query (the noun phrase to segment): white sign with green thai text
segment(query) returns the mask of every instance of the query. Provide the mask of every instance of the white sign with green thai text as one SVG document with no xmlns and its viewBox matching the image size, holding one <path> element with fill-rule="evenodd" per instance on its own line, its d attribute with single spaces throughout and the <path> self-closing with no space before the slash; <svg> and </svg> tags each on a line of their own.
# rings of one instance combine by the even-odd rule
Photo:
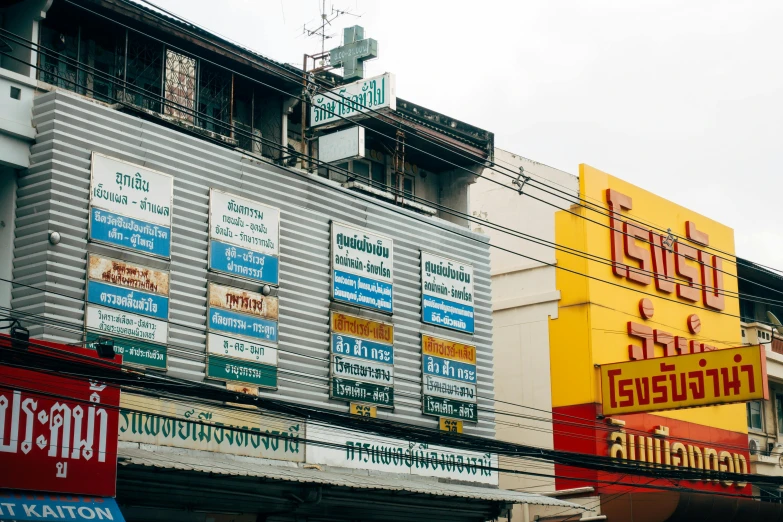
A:
<svg viewBox="0 0 783 522">
<path fill-rule="evenodd" d="M 354 432 L 310 424 L 308 428 L 307 439 L 332 444 L 328 446 L 309 444 L 307 450 L 307 462 L 311 464 L 321 464 L 346 468 L 425 476 L 496 485 L 498 484 L 498 460 L 496 454 L 475 452 L 372 435 L 367 433 Z"/>
</svg>

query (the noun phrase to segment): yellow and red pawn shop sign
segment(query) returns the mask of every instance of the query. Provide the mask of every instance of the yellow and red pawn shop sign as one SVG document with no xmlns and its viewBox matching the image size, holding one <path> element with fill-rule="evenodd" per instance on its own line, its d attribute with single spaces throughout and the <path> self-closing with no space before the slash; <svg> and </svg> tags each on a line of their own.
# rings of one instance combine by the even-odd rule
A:
<svg viewBox="0 0 783 522">
<path fill-rule="evenodd" d="M 117 355 L 111 363 L 97 357 L 96 351 L 31 339 L 30 346 L 20 354 L 20 349 L 11 347 L 9 336 L 0 336 L 0 490 L 7 489 L 106 497 L 115 497 L 120 395 L 120 387 L 86 379 L 68 378 L 44 372 L 12 367 L 6 364 L 25 364 L 36 355 L 55 361 L 59 360 L 83 364 L 84 373 L 89 374 L 90 368 L 121 363 L 121 356 Z M 20 512 L 18 520 L 25 520 Z"/>
<path fill-rule="evenodd" d="M 672 451 L 656 450 L 655 438 L 682 441 L 692 446 L 693 460 L 688 457 L 687 466 L 721 469 L 714 459 L 705 461 L 702 453 L 724 455 L 723 464 L 743 473 L 749 460 L 744 400 L 764 397 L 765 379 L 759 348 L 735 348 L 742 345 L 732 229 L 604 172 L 583 165 L 580 169 L 580 198 L 588 203 L 555 214 L 556 243 L 565 247 L 557 251 L 556 285 L 561 295 L 557 317 L 550 320 L 550 361 L 554 441 L 555 449 L 624 459 L 623 455 L 673 461 Z M 627 491 L 628 485 L 648 483 L 650 479 L 556 466 L 557 489 L 586 486 L 596 487 L 598 495 Z M 708 481 L 685 482 L 683 487 L 720 492 L 730 486 L 732 493 L 749 493 L 749 486 Z M 625 454 L 608 436 L 618 430 L 627 434 Z M 608 424 L 603 415 L 611 415 L 612 424 L 626 424 L 623 428 Z M 679 464 L 687 465 L 678 445 Z"/>
<path fill-rule="evenodd" d="M 659 358 L 603 365 L 600 369 L 601 375 L 602 407 L 604 415 L 660 411 L 762 399 L 769 400 L 764 349 L 760 346 L 750 346 L 687 355 L 671 358 Z"/>
</svg>

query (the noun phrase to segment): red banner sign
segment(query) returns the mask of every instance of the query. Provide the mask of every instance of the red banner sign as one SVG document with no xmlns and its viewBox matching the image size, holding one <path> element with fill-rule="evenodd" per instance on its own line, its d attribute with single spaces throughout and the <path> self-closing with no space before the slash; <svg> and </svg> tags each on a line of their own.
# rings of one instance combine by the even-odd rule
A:
<svg viewBox="0 0 783 522">
<path fill-rule="evenodd" d="M 0 365 L 0 488 L 31 490 L 92 496 L 114 497 L 116 489 L 116 477 L 120 391 L 117 387 L 110 387 L 100 382 L 57 376 L 46 373 Z M 100 364 L 94 351 L 46 343 L 54 348 L 93 358 Z M 0 350 L 9 350 L 7 337 L 0 344 Z M 56 359 L 59 355 L 53 350 L 48 355 Z M 85 373 L 89 373 L 89 361 L 85 361 Z M 41 352 L 32 346 L 29 350 Z M 113 362 L 119 362 L 119 355 Z"/>
</svg>

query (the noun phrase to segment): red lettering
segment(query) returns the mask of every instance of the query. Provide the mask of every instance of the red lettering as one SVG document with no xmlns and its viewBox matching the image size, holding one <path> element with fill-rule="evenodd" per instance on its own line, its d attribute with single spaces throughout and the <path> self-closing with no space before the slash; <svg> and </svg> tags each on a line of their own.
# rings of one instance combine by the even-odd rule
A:
<svg viewBox="0 0 783 522">
<path fill-rule="evenodd" d="M 729 376 L 729 368 L 721 368 L 721 373 L 723 380 L 724 395 L 737 395 L 740 393 L 741 383 L 739 376 L 739 369 L 735 366 L 731 368 L 731 379 Z"/>
<path fill-rule="evenodd" d="M 699 298 L 699 290 L 693 285 L 698 276 L 698 270 L 694 267 L 686 264 L 686 259 L 697 260 L 697 252 L 695 248 L 679 242 L 675 244 L 675 263 L 676 273 L 688 283 L 677 283 L 677 295 L 681 298 L 693 302 L 698 302 Z"/>
<path fill-rule="evenodd" d="M 641 324 L 629 321 L 627 324 L 628 335 L 642 340 L 642 346 L 634 345 L 629 345 L 629 358 L 633 360 L 650 359 L 654 357 L 654 337 L 652 328 Z"/>
<path fill-rule="evenodd" d="M 610 370 L 606 373 L 609 379 L 610 397 L 610 401 L 612 408 L 616 408 L 617 406 L 615 381 L 615 377 L 622 374 L 622 370 L 618 369 Z"/>
<path fill-rule="evenodd" d="M 624 223 L 624 228 L 626 233 L 624 236 L 625 252 L 628 257 L 637 261 L 640 267 L 638 268 L 628 266 L 628 271 L 627 279 L 643 285 L 649 285 L 652 279 L 650 273 L 652 271 L 650 249 L 641 247 L 636 243 L 636 239 L 649 240 L 649 231 L 635 225 L 628 223 Z"/>
<path fill-rule="evenodd" d="M 635 379 L 637 395 L 638 399 L 638 404 L 642 405 L 646 405 L 650 403 L 650 383 L 648 377 L 643 377 L 641 378 L 637 378 Z"/>
<path fill-rule="evenodd" d="M 666 386 L 666 375 L 657 375 L 652 377 L 652 387 L 653 393 L 658 395 L 653 397 L 653 403 L 655 404 L 664 403 L 668 402 L 668 390 Z"/>
<path fill-rule="evenodd" d="M 618 218 L 623 210 L 632 210 L 632 199 L 612 189 L 607 189 L 605 193 L 607 201 L 610 216 L 611 238 L 612 268 L 615 275 L 621 277 L 628 277 L 628 266 L 624 264 L 623 239 L 623 230 L 622 221 Z"/>
<path fill-rule="evenodd" d="M 694 399 L 702 399 L 705 397 L 704 376 L 703 371 L 693 371 L 688 373 L 688 377 L 696 379 L 696 382 L 689 382 L 689 387 L 693 395 Z"/>
<path fill-rule="evenodd" d="M 654 342 L 663 346 L 664 348 L 664 356 L 668 357 L 671 356 L 677 355 L 675 348 L 675 338 L 669 333 L 662 331 L 656 330 L 653 331 L 654 337 Z"/>
<path fill-rule="evenodd" d="M 626 407 L 634 405 L 634 401 L 632 385 L 632 379 L 621 379 L 618 384 L 619 393 L 620 397 L 624 397 L 626 399 L 619 402 L 619 407 Z"/>
<path fill-rule="evenodd" d="M 650 232 L 650 241 L 652 253 L 652 262 L 655 279 L 656 288 L 660 291 L 667 293 L 672 293 L 675 289 L 675 285 L 673 275 L 675 269 L 674 265 L 673 252 L 663 247 L 663 237 L 657 233 Z"/>
<path fill-rule="evenodd" d="M 755 386 L 755 381 L 753 369 L 753 365 L 744 365 L 740 367 L 740 371 L 746 372 L 748 376 L 749 388 L 749 392 L 751 393 L 755 392 L 756 387 Z"/>
<path fill-rule="evenodd" d="M 699 250 L 699 260 L 701 263 L 701 270 L 703 286 L 703 298 L 705 306 L 716 310 L 725 310 L 725 300 L 723 292 L 723 283 L 722 260 L 717 256 L 709 254 Z"/>
</svg>

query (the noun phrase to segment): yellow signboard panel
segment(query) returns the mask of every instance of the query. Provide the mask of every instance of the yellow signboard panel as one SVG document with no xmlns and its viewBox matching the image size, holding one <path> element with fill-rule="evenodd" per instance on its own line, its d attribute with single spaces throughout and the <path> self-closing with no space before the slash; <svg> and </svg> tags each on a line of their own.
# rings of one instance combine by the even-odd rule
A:
<svg viewBox="0 0 783 522">
<path fill-rule="evenodd" d="M 602 403 L 600 373 L 595 371 L 595 366 L 627 361 L 648 361 L 657 364 L 690 354 L 736 347 L 742 344 L 738 302 L 733 229 L 632 184 L 586 165 L 580 165 L 580 198 L 586 203 L 557 213 L 555 217 L 555 242 L 564 247 L 556 252 L 557 260 L 556 283 L 561 295 L 557 317 L 550 321 L 550 364 L 553 408 L 568 410 L 576 406 Z M 748 431 L 743 405 L 730 404 L 680 411 L 655 412 L 662 416 L 742 433 Z"/>
<path fill-rule="evenodd" d="M 394 328 L 393 324 L 370 320 L 338 312 L 332 310 L 331 319 L 331 331 L 334 333 L 344 334 L 368 340 L 391 344 L 394 342 Z"/>
<path fill-rule="evenodd" d="M 764 349 L 760 346 L 750 346 L 676 356 L 609 364 L 600 366 L 603 415 L 609 415 L 658 411 L 763 399 L 768 399 L 768 392 Z"/>
<path fill-rule="evenodd" d="M 422 334 L 422 351 L 424 355 L 429 355 L 466 363 L 476 365 L 476 348 L 475 346 L 431 336 L 432 335 Z"/>
</svg>

